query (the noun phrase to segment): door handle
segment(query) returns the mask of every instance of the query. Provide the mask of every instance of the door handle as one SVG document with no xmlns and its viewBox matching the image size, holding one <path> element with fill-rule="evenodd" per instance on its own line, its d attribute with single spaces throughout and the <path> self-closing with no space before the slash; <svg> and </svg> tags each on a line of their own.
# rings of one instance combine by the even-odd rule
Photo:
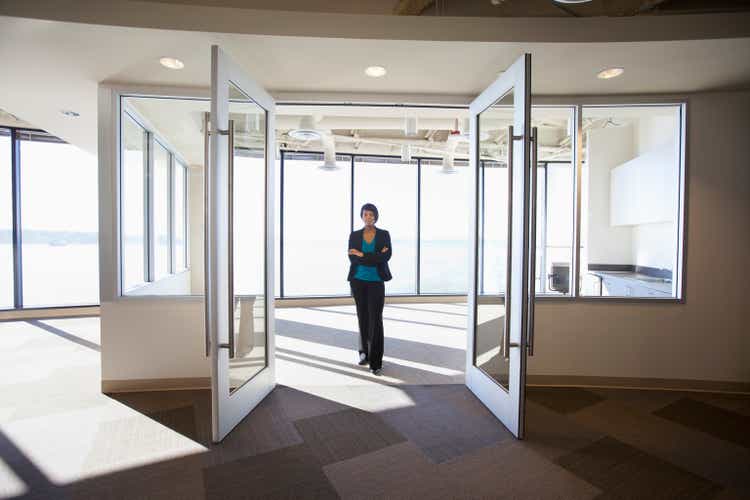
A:
<svg viewBox="0 0 750 500">
<path fill-rule="evenodd" d="M 537 167 L 538 145 L 538 128 L 533 126 L 530 140 L 532 144 L 531 167 L 530 175 L 531 185 L 530 213 L 529 258 L 529 290 L 527 300 L 528 321 L 527 324 L 527 351 L 529 356 L 534 356 L 534 328 L 535 306 L 535 289 L 536 279 L 535 275 L 536 267 L 536 234 L 537 212 Z"/>
<path fill-rule="evenodd" d="M 229 341 L 229 359 L 233 359 L 235 355 L 234 328 L 235 304 L 234 296 L 233 249 L 233 183 L 234 161 L 234 121 L 229 119 L 228 126 L 228 167 L 227 171 L 228 183 L 228 266 L 228 291 L 229 295 L 228 299 L 229 309 L 228 337 Z"/>
<path fill-rule="evenodd" d="M 208 179 L 210 150 L 209 113 L 205 112 L 203 119 L 204 143 L 204 167 L 203 176 L 204 198 L 204 299 L 205 309 L 204 313 L 205 331 L 205 353 L 206 357 L 210 356 L 211 345 L 210 330 L 210 322 L 208 306 L 209 284 L 207 277 L 209 262 L 209 219 L 208 212 L 209 194 Z"/>
</svg>

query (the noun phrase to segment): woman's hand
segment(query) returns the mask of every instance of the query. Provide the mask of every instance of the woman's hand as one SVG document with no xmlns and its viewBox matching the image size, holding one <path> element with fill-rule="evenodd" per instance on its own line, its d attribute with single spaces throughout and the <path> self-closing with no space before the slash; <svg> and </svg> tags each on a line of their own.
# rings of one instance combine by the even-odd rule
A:
<svg viewBox="0 0 750 500">
<path fill-rule="evenodd" d="M 382 248 L 381 253 L 386 253 L 388 251 L 388 247 L 383 247 L 383 250 Z"/>
<path fill-rule="evenodd" d="M 364 253 L 356 249 L 349 249 L 348 254 L 350 255 L 354 255 L 358 257 L 363 257 L 364 255 Z"/>
</svg>

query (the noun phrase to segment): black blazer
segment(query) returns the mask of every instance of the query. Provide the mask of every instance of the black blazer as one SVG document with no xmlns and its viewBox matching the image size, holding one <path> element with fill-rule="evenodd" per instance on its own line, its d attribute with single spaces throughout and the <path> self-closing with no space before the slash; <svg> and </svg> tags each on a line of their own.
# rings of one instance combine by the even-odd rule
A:
<svg viewBox="0 0 750 500">
<path fill-rule="evenodd" d="M 347 280 L 351 281 L 354 277 L 358 265 L 376 266 L 378 274 L 383 281 L 388 281 L 392 279 L 391 273 L 387 262 L 391 259 L 392 251 L 390 236 L 388 231 L 376 228 L 375 239 L 375 253 L 367 253 L 362 257 L 358 257 L 354 255 L 348 255 L 350 262 L 350 268 Z M 349 237 L 347 253 L 349 249 L 356 249 L 361 251 L 363 242 L 363 228 L 352 232 Z M 380 251 L 385 247 L 389 249 L 385 252 Z"/>
</svg>

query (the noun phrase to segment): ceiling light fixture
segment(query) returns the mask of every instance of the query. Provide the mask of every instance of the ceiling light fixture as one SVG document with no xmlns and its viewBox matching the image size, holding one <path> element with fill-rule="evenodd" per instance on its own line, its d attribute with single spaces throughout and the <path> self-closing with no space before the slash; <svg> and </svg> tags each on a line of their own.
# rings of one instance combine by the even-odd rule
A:
<svg viewBox="0 0 750 500">
<path fill-rule="evenodd" d="M 288 131 L 288 135 L 299 140 L 306 141 L 317 140 L 321 138 L 321 134 L 316 128 L 315 119 L 310 115 L 302 117 L 299 128 Z"/>
<path fill-rule="evenodd" d="M 377 78 L 385 76 L 387 72 L 385 67 L 381 66 L 370 66 L 365 69 L 365 74 L 370 77 Z"/>
<path fill-rule="evenodd" d="M 596 75 L 600 79 L 609 79 L 617 77 L 624 73 L 624 68 L 618 67 L 611 67 L 613 68 L 608 68 L 601 71 Z"/>
<path fill-rule="evenodd" d="M 172 69 L 178 70 L 184 68 L 184 63 L 180 60 L 175 58 L 169 57 L 163 57 L 159 59 L 161 65 L 167 68 Z"/>
<path fill-rule="evenodd" d="M 75 118 L 80 116 L 80 113 L 70 110 L 61 110 L 60 112 L 64 115 L 68 117 L 72 117 Z"/>
</svg>

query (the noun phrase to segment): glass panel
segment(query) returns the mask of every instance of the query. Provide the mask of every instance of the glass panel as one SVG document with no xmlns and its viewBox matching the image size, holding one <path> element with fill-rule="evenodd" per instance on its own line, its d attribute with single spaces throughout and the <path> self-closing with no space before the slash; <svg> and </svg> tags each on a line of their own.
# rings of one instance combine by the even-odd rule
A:
<svg viewBox="0 0 750 500">
<path fill-rule="evenodd" d="M 673 281 L 677 271 L 681 129 L 680 106 L 658 106 L 583 107 L 584 145 L 586 162 L 582 173 L 581 295 L 656 298 L 676 297 Z"/>
<path fill-rule="evenodd" d="M 573 132 L 574 116 L 574 108 L 567 107 L 561 108 L 540 106 L 531 108 L 532 126 L 537 127 L 539 138 L 538 150 L 537 203 L 536 294 L 569 295 L 572 287 L 572 278 L 571 273 L 573 256 L 574 208 Z"/>
<path fill-rule="evenodd" d="M 300 154 L 286 153 L 285 158 L 284 199 L 284 278 L 286 296 L 349 295 L 349 288 L 346 276 L 348 269 L 347 245 L 351 226 L 351 176 L 350 159 L 346 157 L 337 157 L 336 168 L 324 167 L 323 154 Z"/>
<path fill-rule="evenodd" d="M 153 175 L 153 205 L 154 243 L 154 279 L 157 280 L 169 274 L 169 254 L 170 250 L 169 233 L 169 170 L 170 156 L 169 151 L 156 141 L 154 146 Z"/>
<path fill-rule="evenodd" d="M 14 285 L 12 229 L 12 173 L 11 142 L 10 131 L 6 129 L 0 129 L 0 309 L 9 309 L 14 307 L 13 289 Z"/>
<path fill-rule="evenodd" d="M 466 266 L 468 257 L 467 222 L 469 218 L 469 178 L 468 162 L 463 160 L 445 161 L 423 160 L 421 176 L 422 189 L 421 196 L 421 235 L 420 292 L 424 294 L 457 293 L 466 293 L 468 288 Z"/>
<path fill-rule="evenodd" d="M 36 134 L 20 140 L 22 237 L 23 291 L 23 307 L 33 307 L 95 304 L 99 303 L 98 248 L 98 193 L 97 165 L 95 156 L 52 138 Z"/>
<path fill-rule="evenodd" d="M 388 294 L 416 294 L 416 236 L 417 214 L 416 198 L 417 184 L 417 172 L 416 161 L 409 163 L 403 163 L 399 160 L 384 158 L 360 158 L 355 158 L 354 212 L 353 217 L 355 229 L 361 227 L 360 209 L 364 203 L 373 203 L 378 209 L 379 217 L 377 227 L 389 230 L 393 253 L 389 265 L 393 278 L 387 285 Z"/>
<path fill-rule="evenodd" d="M 480 276 L 484 276 L 484 290 L 477 297 L 476 325 L 474 339 L 474 364 L 502 386 L 504 390 L 508 391 L 509 360 L 505 358 L 502 349 L 505 326 L 505 302 L 507 277 L 508 235 L 509 223 L 508 202 L 509 188 L 507 163 L 509 143 L 509 127 L 513 122 L 513 95 L 511 91 L 479 115 L 478 132 L 480 141 L 479 154 L 482 161 L 478 167 L 481 191 L 477 264 Z M 523 172 L 514 172 L 517 176 Z"/>
<path fill-rule="evenodd" d="M 181 271 L 187 268 L 187 255 L 186 251 L 187 247 L 186 232 L 187 228 L 186 213 L 186 198 L 187 186 L 186 182 L 187 172 L 187 167 L 178 162 L 175 162 L 174 195 L 173 199 L 174 221 L 174 265 L 175 271 Z"/>
<path fill-rule="evenodd" d="M 230 393 L 240 387 L 267 366 L 265 267 L 266 170 L 265 165 L 266 111 L 235 87 L 230 85 L 229 115 L 234 132 L 231 212 L 232 216 L 233 308 L 230 326 L 233 330 L 234 357 L 229 360 L 229 381 Z"/>
<path fill-rule="evenodd" d="M 146 165 L 146 133 L 129 115 L 123 114 L 122 126 L 121 153 L 122 170 L 121 175 L 121 222 L 122 288 L 125 293 L 145 281 L 145 193 L 144 189 Z"/>
</svg>

